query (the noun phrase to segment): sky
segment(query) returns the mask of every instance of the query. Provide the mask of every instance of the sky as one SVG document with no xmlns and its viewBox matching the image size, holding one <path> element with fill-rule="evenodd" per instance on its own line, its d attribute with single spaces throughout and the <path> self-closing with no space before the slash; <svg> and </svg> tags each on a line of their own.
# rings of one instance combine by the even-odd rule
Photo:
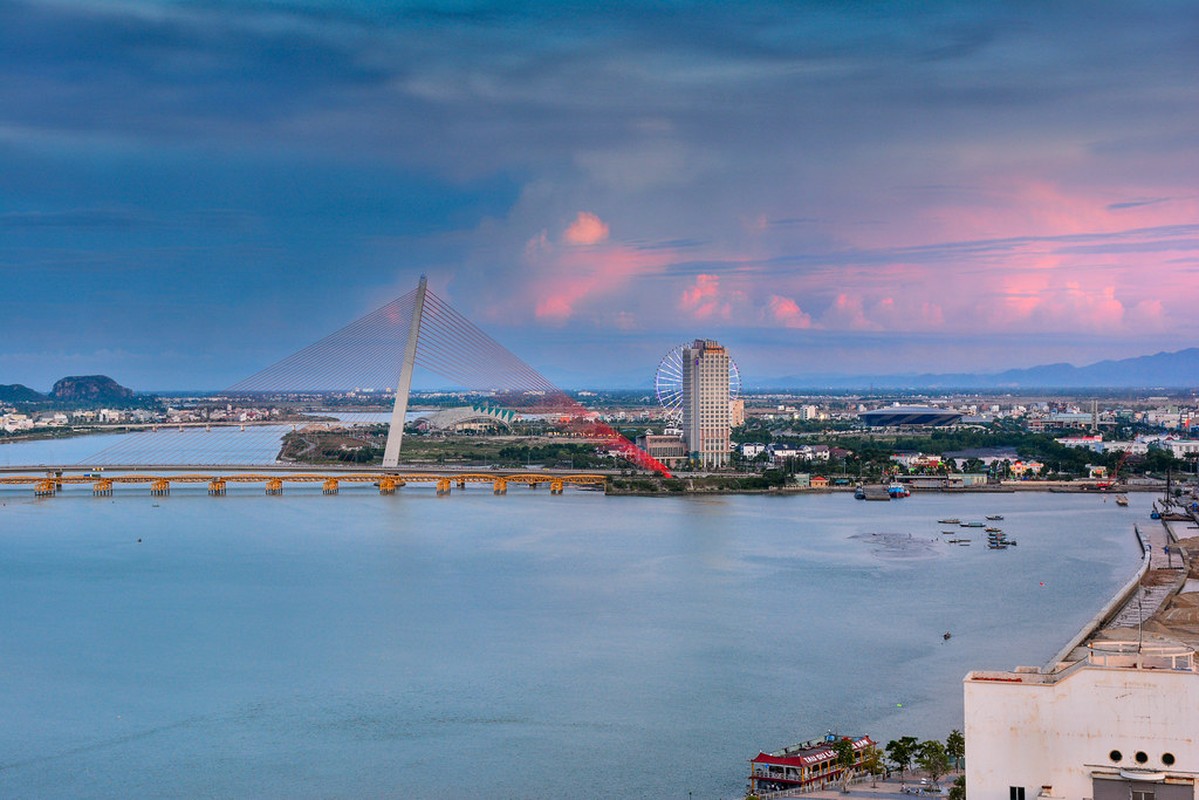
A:
<svg viewBox="0 0 1199 800">
<path fill-rule="evenodd" d="M 737 359 L 746 387 L 762 377 L 1003 370 L 1063 360 L 1078 364 L 1199 345 L 1199 4 L 1192 2 L 930 2 L 576 3 L 76 0 L 0 1 L 0 381 L 46 389 L 63 374 L 105 373 L 139 390 L 224 388 L 404 293 L 425 273 L 436 294 L 554 381 L 568 387 L 647 386 L 666 351 L 696 337 L 720 339 Z"/>
</svg>

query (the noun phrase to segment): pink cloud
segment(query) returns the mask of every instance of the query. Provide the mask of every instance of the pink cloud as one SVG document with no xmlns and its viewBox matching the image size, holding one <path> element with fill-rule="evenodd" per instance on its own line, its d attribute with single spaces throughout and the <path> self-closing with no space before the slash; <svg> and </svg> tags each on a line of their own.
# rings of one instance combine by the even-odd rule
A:
<svg viewBox="0 0 1199 800">
<path fill-rule="evenodd" d="M 881 326 L 867 318 L 865 311 L 862 297 L 843 292 L 837 295 L 832 305 L 821 318 L 822 327 L 833 328 L 846 328 L 856 330 L 878 330 Z"/>
<path fill-rule="evenodd" d="M 575 219 L 564 231 L 563 240 L 567 243 L 573 245 L 595 245 L 607 240 L 609 236 L 609 226 L 596 215 L 590 212 L 581 211 Z"/>
<path fill-rule="evenodd" d="M 580 212 L 556 243 L 544 230 L 525 244 L 524 253 L 528 282 L 521 287 L 525 301 L 532 300 L 535 318 L 545 321 L 560 324 L 577 315 L 581 306 L 598 298 L 618 295 L 639 275 L 657 273 L 676 256 L 672 249 L 644 250 L 609 241 L 609 226 L 591 212 Z M 626 310 L 619 318 L 620 327 L 636 327 L 636 317 Z"/>
<path fill-rule="evenodd" d="M 729 319 L 732 315 L 732 305 L 721 291 L 719 275 L 701 274 L 696 276 L 694 283 L 683 291 L 679 304 L 680 309 L 693 318 L 698 320 L 721 319 Z"/>
<path fill-rule="evenodd" d="M 802 311 L 798 304 L 792 299 L 778 295 L 771 295 L 767 304 L 768 313 L 771 319 L 787 328 L 800 329 L 806 329 L 812 327 L 812 320 L 810 315 Z"/>
</svg>

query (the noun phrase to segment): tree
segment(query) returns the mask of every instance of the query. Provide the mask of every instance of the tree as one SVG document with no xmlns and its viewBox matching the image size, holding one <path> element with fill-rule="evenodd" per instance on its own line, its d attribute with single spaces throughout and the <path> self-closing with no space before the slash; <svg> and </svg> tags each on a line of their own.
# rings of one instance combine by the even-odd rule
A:
<svg viewBox="0 0 1199 800">
<path fill-rule="evenodd" d="M 966 800 L 966 784 L 965 775 L 957 776 L 948 793 L 948 800 Z"/>
<path fill-rule="evenodd" d="M 938 740 L 928 740 L 919 744 L 917 752 L 917 762 L 927 773 L 932 782 L 935 786 L 939 779 L 950 770 L 950 761 L 944 745 Z"/>
<path fill-rule="evenodd" d="M 887 755 L 890 760 L 899 770 L 901 775 L 911 767 L 911 763 L 917 751 L 918 741 L 915 737 L 906 736 L 896 740 L 890 740 L 886 746 Z"/>
<path fill-rule="evenodd" d="M 853 773 L 853 768 L 857 759 L 852 740 L 844 737 L 839 739 L 834 743 L 833 748 L 837 755 L 836 764 L 842 769 L 842 791 L 848 791 L 848 785 Z"/>
<path fill-rule="evenodd" d="M 963 732 L 955 728 L 948 736 L 945 743 L 946 754 L 953 760 L 953 765 L 954 769 L 960 769 L 962 760 L 965 753 L 965 744 Z"/>
<path fill-rule="evenodd" d="M 883 764 L 882 755 L 877 747 L 871 745 L 863 751 L 862 767 L 868 771 L 872 779 L 872 786 L 877 788 L 877 775 L 883 771 Z"/>
</svg>

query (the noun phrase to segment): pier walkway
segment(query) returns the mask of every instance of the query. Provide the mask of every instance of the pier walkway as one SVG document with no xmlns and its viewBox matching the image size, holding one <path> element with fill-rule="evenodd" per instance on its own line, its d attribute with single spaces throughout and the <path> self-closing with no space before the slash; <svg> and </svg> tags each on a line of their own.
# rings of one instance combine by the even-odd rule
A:
<svg viewBox="0 0 1199 800">
<path fill-rule="evenodd" d="M 1148 566 L 1137 590 L 1131 593 L 1126 601 L 1099 629 L 1104 631 L 1120 628 L 1138 628 L 1154 616 L 1176 589 L 1186 573 L 1181 555 L 1168 555 L 1165 548 L 1176 543 L 1168 523 L 1154 520 L 1142 527 L 1138 525 L 1137 530 L 1148 560 Z"/>
</svg>

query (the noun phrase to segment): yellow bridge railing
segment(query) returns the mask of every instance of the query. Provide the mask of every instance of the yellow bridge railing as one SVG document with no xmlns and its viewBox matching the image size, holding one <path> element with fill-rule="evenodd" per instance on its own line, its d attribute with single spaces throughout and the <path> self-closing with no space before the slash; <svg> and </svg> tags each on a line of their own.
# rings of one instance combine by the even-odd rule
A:
<svg viewBox="0 0 1199 800">
<path fill-rule="evenodd" d="M 464 490 L 467 484 L 491 484 L 494 495 L 506 494 L 509 484 L 525 485 L 532 489 L 548 484 L 551 494 L 561 494 L 566 486 L 604 486 L 607 476 L 596 474 L 555 475 L 532 473 L 500 475 L 484 473 L 464 473 L 445 475 L 426 473 L 398 473 L 394 474 L 346 473 L 333 475 L 312 473 L 276 474 L 239 473 L 221 474 L 182 474 L 156 475 L 134 473 L 99 477 L 95 475 L 0 475 L 0 485 L 32 485 L 36 497 L 52 497 L 68 485 L 91 485 L 94 496 L 110 497 L 117 484 L 148 484 L 152 496 L 167 496 L 173 484 L 206 484 L 210 496 L 224 496 L 229 484 L 263 483 L 266 495 L 282 495 L 286 484 L 321 483 L 323 494 L 337 494 L 341 485 L 369 483 L 376 486 L 381 494 L 393 494 L 408 483 L 434 483 L 438 495 L 448 495 L 453 487 Z"/>
</svg>

